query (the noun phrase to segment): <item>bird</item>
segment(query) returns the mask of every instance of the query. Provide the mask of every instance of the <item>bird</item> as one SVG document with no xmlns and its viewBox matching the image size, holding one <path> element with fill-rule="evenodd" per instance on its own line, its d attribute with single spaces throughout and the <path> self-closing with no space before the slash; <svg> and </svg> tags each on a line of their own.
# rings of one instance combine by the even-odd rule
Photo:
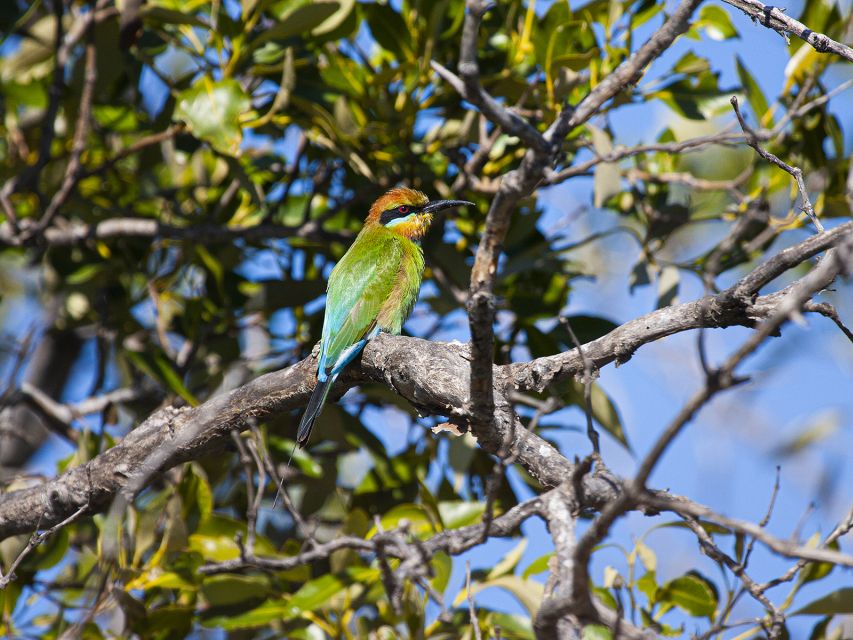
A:
<svg viewBox="0 0 853 640">
<path fill-rule="evenodd" d="M 461 200 L 429 200 L 425 193 L 406 187 L 397 187 L 389 190 L 374 202 L 361 230 L 350 247 L 333 269 L 328 280 L 324 320 L 317 367 L 316 384 L 298 428 L 296 443 L 302 449 L 308 441 L 314 423 L 319 416 L 329 392 L 339 375 L 359 354 L 368 342 L 382 331 L 397 335 L 416 302 L 422 280 L 425 262 L 419 241 L 429 229 L 436 211 L 474 204 Z"/>
</svg>

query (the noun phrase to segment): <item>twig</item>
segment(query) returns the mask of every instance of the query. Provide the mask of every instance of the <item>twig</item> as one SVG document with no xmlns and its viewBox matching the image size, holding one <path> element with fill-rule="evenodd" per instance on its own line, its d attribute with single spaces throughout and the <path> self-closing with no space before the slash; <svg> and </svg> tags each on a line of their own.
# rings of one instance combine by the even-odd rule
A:
<svg viewBox="0 0 853 640">
<path fill-rule="evenodd" d="M 59 227 L 55 225 L 44 230 L 42 238 L 47 246 L 71 246 L 82 245 L 92 240 L 110 240 L 120 238 L 132 238 L 147 239 L 164 238 L 209 243 L 222 243 L 242 239 L 253 242 L 274 238 L 299 237 L 319 240 L 345 242 L 351 241 L 352 234 L 344 232 L 328 232 L 311 223 L 303 226 L 288 226 L 276 224 L 261 224 L 249 227 L 229 227 L 211 224 L 200 224 L 182 227 L 166 224 L 154 219 L 138 218 L 111 218 L 94 224 L 74 223 Z M 9 223 L 0 224 L 0 245 L 20 246 L 27 235 L 34 231 L 33 226 L 28 219 L 19 221 L 20 233 L 16 233 Z"/>
<path fill-rule="evenodd" d="M 745 326 L 751 326 L 757 320 L 767 317 L 779 302 L 779 294 L 756 295 L 762 288 L 787 271 L 827 249 L 848 241 L 853 235 L 853 222 L 847 222 L 782 250 L 750 272 L 733 285 L 718 295 L 665 308 L 627 322 L 605 336 L 584 345 L 584 351 L 598 370 L 612 362 L 625 363 L 642 344 L 670 335 L 674 332 L 703 327 L 729 326 L 739 314 Z M 519 390 L 543 392 L 550 385 L 583 372 L 583 362 L 575 349 L 563 353 L 541 357 L 529 362 L 507 365 L 507 373 Z M 678 330 L 670 322 L 675 316 L 680 319 Z"/>
<path fill-rule="evenodd" d="M 791 175 L 796 181 L 802 200 L 802 210 L 808 215 L 818 232 L 824 232 L 824 227 L 818 219 L 807 192 L 801 169 L 789 165 L 773 154 L 765 150 L 759 143 L 752 129 L 747 125 L 739 108 L 737 97 L 733 96 L 730 100 L 740 125 L 747 136 L 747 143 L 765 160 L 779 167 Z"/>
<path fill-rule="evenodd" d="M 289 557 L 264 557 L 240 558 L 202 565 L 198 571 L 204 575 L 233 572 L 245 569 L 261 569 L 269 571 L 286 571 L 310 562 L 326 559 L 335 551 L 342 549 L 350 549 L 367 553 L 377 553 L 377 537 L 381 537 L 384 551 L 389 558 L 405 559 L 414 557 L 418 563 L 422 564 L 423 555 L 431 556 L 439 552 L 455 555 L 459 555 L 472 548 L 481 544 L 483 523 L 455 529 L 444 530 L 423 541 L 404 542 L 401 530 L 387 531 L 369 540 L 354 536 L 344 536 L 325 543 L 314 545 L 311 549 Z M 540 512 L 542 499 L 547 493 L 521 503 L 496 518 L 492 525 L 493 537 L 504 537 L 516 532 L 521 523 Z"/>
<path fill-rule="evenodd" d="M 82 179 L 105 172 L 122 160 L 134 155 L 147 148 L 161 143 L 174 137 L 183 131 L 186 126 L 182 123 L 175 123 L 162 132 L 154 133 L 140 138 L 129 146 L 115 153 L 115 155 L 96 166 L 85 169 L 80 172 L 79 178 Z"/>
<path fill-rule="evenodd" d="M 97 51 L 94 28 L 96 11 L 90 10 L 84 19 L 87 42 L 85 50 L 85 59 L 84 82 L 79 105 L 79 112 L 72 143 L 71 153 L 60 188 L 54 195 L 40 220 L 35 232 L 40 233 L 49 226 L 60 209 L 64 205 L 79 180 L 81 168 L 81 156 L 86 147 L 91 121 L 95 84 L 97 80 Z"/>
<path fill-rule="evenodd" d="M 769 637 L 776 639 L 785 621 L 785 614 L 773 604 L 762 592 L 759 585 L 746 573 L 745 568 L 746 561 L 739 563 L 725 553 L 716 545 L 711 537 L 698 521 L 693 517 L 685 517 L 684 521 L 697 538 L 701 547 L 705 554 L 717 562 L 726 566 L 742 583 L 744 587 L 756 601 L 760 603 L 768 612 L 771 618 L 771 627 Z"/>
<path fill-rule="evenodd" d="M 467 308 L 471 333 L 470 399 L 469 408 L 474 432 L 480 440 L 490 438 L 488 426 L 494 418 L 495 397 L 491 375 L 492 371 L 494 336 L 493 323 L 495 308 L 493 290 L 501 246 L 508 230 L 511 214 L 518 201 L 532 191 L 545 177 L 546 170 L 553 164 L 556 148 L 572 130 L 592 117 L 602 105 L 640 77 L 647 65 L 674 42 L 677 37 L 687 29 L 689 18 L 701 0 L 683 0 L 673 13 L 637 52 L 599 83 L 576 108 L 566 107 L 548 129 L 544 136 L 549 145 L 547 150 L 534 146 L 529 147 L 519 167 L 504 176 L 499 190 L 491 204 L 472 270 Z M 477 19 L 467 16 L 467 24 L 476 26 Z M 460 57 L 465 61 L 474 53 L 466 54 Z M 475 27 L 469 26 L 466 35 Z"/>
<path fill-rule="evenodd" d="M 668 184 L 684 184 L 697 191 L 728 191 L 737 197 L 741 195 L 737 189 L 753 174 L 753 167 L 749 165 L 740 175 L 728 180 L 709 180 L 698 178 L 689 173 L 681 172 L 672 172 L 654 173 L 634 168 L 627 169 L 626 175 L 629 181 L 641 181 Z"/>
<path fill-rule="evenodd" d="M 814 548 L 803 546 L 789 540 L 784 540 L 770 534 L 763 528 L 752 522 L 730 518 L 717 513 L 707 507 L 686 499 L 678 497 L 644 493 L 640 496 L 639 501 L 654 508 L 673 512 L 683 516 L 688 515 L 755 537 L 768 548 L 781 556 L 798 559 L 808 562 L 826 562 L 853 568 L 853 556 L 827 548 Z M 849 531 L 853 523 L 853 512 L 850 512 L 843 526 Z"/>
<path fill-rule="evenodd" d="M 475 639 L 478 640 L 482 640 L 482 635 L 471 589 L 471 576 L 470 561 L 466 561 L 466 589 L 469 612 L 469 616 Z"/>
<path fill-rule="evenodd" d="M 822 545 L 825 549 L 831 544 L 845 535 L 853 528 L 853 506 L 847 514 L 824 540 Z M 770 580 L 760 586 L 762 592 L 789 581 L 793 579 L 799 571 L 808 565 L 812 561 L 807 559 L 801 559 L 781 576 L 777 578 Z"/>
<path fill-rule="evenodd" d="M 846 256 L 847 244 L 829 251 L 819 265 L 789 288 L 771 316 L 761 323 L 756 330 L 725 362 L 722 366 L 707 377 L 705 385 L 682 408 L 676 417 L 662 432 L 641 462 L 633 480 L 625 485 L 619 497 L 604 508 L 577 543 L 573 556 L 574 565 L 573 590 L 563 613 L 576 615 L 582 620 L 596 620 L 589 590 L 589 562 L 593 550 L 609 532 L 612 526 L 625 512 L 639 504 L 645 504 L 658 508 L 670 508 L 680 514 L 708 519 L 733 528 L 731 520 L 722 517 L 695 503 L 685 500 L 683 509 L 663 506 L 669 504 L 682 504 L 666 496 L 651 494 L 646 488 L 647 481 L 665 451 L 697 413 L 716 394 L 737 384 L 741 380 L 733 374 L 737 366 L 750 355 L 817 291 L 821 289 L 839 273 L 845 272 L 848 266 L 839 256 Z M 738 529 L 758 538 L 773 550 L 784 555 L 810 559 L 831 557 L 834 563 L 853 567 L 853 557 L 829 550 L 811 550 L 776 539 L 758 525 L 738 522 Z M 853 240 L 849 240 L 849 249 L 853 250 Z"/>
<path fill-rule="evenodd" d="M 572 328 L 569 319 L 564 316 L 560 316 L 560 321 L 566 328 L 575 347 L 578 351 L 584 367 L 583 377 L 584 393 L 584 405 L 587 427 L 587 436 L 592 446 L 593 452 L 596 457 L 600 456 L 600 442 L 599 435 L 595 429 L 593 422 L 593 412 L 591 394 L 592 386 L 595 373 L 592 361 L 586 357 L 582 346 Z"/>
<path fill-rule="evenodd" d="M 819 303 L 809 301 L 804 306 L 804 310 L 818 313 L 832 320 L 848 339 L 853 343 L 853 332 L 843 322 L 834 306 L 827 302 Z"/>
<path fill-rule="evenodd" d="M 461 82 L 454 78 L 452 73 L 434 60 L 430 65 L 441 77 L 447 81 L 470 102 L 478 107 L 487 118 L 498 126 L 506 133 L 517 137 L 528 147 L 544 151 L 549 151 L 549 145 L 540 133 L 524 119 L 502 106 L 482 88 L 479 77 L 479 66 L 477 60 L 479 27 L 483 16 L 493 4 L 480 0 L 467 0 L 465 17 L 463 27 L 458 68 Z"/>
<path fill-rule="evenodd" d="M 759 527 L 766 527 L 770 520 L 776 501 L 780 487 L 781 473 L 781 467 L 777 465 L 775 479 L 767 511 L 761 521 L 758 523 Z M 752 537 L 749 542 L 745 551 L 741 563 L 745 570 L 747 566 L 756 542 L 756 538 Z"/>
<path fill-rule="evenodd" d="M 38 533 L 38 525 L 36 531 L 31 536 L 27 544 L 11 564 L 7 573 L 4 575 L 0 569 L 0 591 L 6 588 L 10 583 L 16 579 L 15 571 L 24 559 L 37 547 L 48 538 L 61 529 L 77 520 L 88 511 L 89 506 L 90 506 L 88 497 L 86 503 L 82 505 L 71 515 L 42 532 Z M 90 482 L 88 495 L 91 495 L 92 487 L 90 478 Z"/>
</svg>

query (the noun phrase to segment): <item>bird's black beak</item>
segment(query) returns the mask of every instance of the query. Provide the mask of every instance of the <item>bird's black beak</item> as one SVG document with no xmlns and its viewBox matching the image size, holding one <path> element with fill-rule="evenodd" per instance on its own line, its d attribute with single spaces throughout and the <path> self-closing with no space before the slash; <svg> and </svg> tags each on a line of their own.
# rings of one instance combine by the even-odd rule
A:
<svg viewBox="0 0 853 640">
<path fill-rule="evenodd" d="M 418 213 L 432 213 L 446 209 L 455 207 L 459 207 L 464 205 L 475 206 L 474 203 L 460 200 L 438 200 L 427 203 Z"/>
</svg>

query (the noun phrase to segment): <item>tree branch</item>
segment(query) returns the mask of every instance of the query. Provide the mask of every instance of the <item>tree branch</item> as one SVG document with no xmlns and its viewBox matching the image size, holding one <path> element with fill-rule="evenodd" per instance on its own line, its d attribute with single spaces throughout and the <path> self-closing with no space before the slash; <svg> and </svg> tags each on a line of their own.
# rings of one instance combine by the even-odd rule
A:
<svg viewBox="0 0 853 640">
<path fill-rule="evenodd" d="M 41 237 L 46 245 L 54 247 L 83 245 L 92 240 L 108 240 L 121 238 L 153 239 L 162 238 L 214 243 L 231 242 L 238 239 L 257 241 L 273 238 L 298 237 L 318 240 L 346 242 L 353 238 L 350 234 L 324 231 L 309 224 L 302 226 L 289 226 L 274 224 L 261 224 L 251 227 L 229 227 L 213 224 L 201 224 L 183 227 L 164 224 L 155 219 L 135 218 L 111 218 L 97 223 L 85 224 L 76 223 L 50 226 L 44 230 Z M 20 233 L 16 233 L 12 225 L 5 223 L 0 224 L 0 245 L 21 246 L 33 229 L 29 220 L 20 220 Z"/>
<path fill-rule="evenodd" d="M 553 147 L 547 150 L 531 146 L 517 169 L 505 175 L 489 210 L 471 274 L 468 309 L 471 342 L 470 411 L 475 434 L 481 439 L 494 415 L 495 399 L 492 372 L 494 336 L 493 324 L 495 309 L 493 290 L 502 244 L 509 228 L 511 214 L 521 198 L 528 196 L 552 166 L 558 146 L 569 132 L 592 117 L 604 103 L 640 77 L 645 67 L 687 29 L 690 15 L 702 0 L 683 0 L 676 10 L 639 50 L 611 74 L 602 80 L 577 107 L 566 107 L 545 133 L 545 138 Z M 461 58 L 466 59 L 473 54 L 468 50 Z"/>
<path fill-rule="evenodd" d="M 42 485 L 0 495 L 0 538 L 33 530 L 40 523 L 51 527 L 87 503 L 87 513 L 99 512 L 141 476 L 197 458 L 224 445 L 233 429 L 243 431 L 251 420 L 261 421 L 305 405 L 314 385 L 316 362 L 310 357 L 286 369 L 264 375 L 226 395 L 214 397 L 197 408 L 166 407 L 154 413 L 116 445 L 81 467 L 74 468 Z M 703 300 L 665 308 L 625 324 L 604 337 L 583 345 L 584 353 L 598 369 L 613 361 L 623 361 L 640 346 L 674 333 L 706 326 L 752 325 L 755 318 L 768 318 L 780 302 L 780 291 L 750 300 L 755 291 L 779 274 L 853 235 L 853 223 L 847 223 L 783 250 L 705 306 Z M 466 409 L 471 365 L 468 347 L 383 334 L 368 344 L 361 359 L 340 382 L 340 390 L 368 381 L 384 383 L 423 412 L 463 420 L 471 418 Z M 495 418 L 490 429 L 478 434 L 479 445 L 494 455 L 509 443 L 509 453 L 545 486 L 557 486 L 572 476 L 576 467 L 542 438 L 524 429 L 511 410 L 511 400 L 497 394 Z M 584 363 L 575 350 L 525 363 L 493 367 L 492 374 L 501 388 L 513 384 L 526 389 L 544 389 L 548 384 L 583 371 Z M 583 476 L 583 509 L 599 509 L 620 495 L 621 482 L 602 469 Z M 151 451 L 159 451 L 157 462 L 152 468 Z"/>
<path fill-rule="evenodd" d="M 779 8 L 764 4 L 758 0 L 723 0 L 728 4 L 740 10 L 757 22 L 768 28 L 773 29 L 787 38 L 787 33 L 793 34 L 807 43 L 820 53 L 831 52 L 853 63 L 853 51 L 850 47 L 835 41 L 823 34 L 814 31 L 802 23 L 786 15 Z"/>
</svg>

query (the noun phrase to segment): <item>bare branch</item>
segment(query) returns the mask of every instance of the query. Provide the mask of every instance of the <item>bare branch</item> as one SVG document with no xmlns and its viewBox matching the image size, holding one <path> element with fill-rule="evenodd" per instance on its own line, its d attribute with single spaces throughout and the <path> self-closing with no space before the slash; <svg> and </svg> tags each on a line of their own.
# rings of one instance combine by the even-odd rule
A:
<svg viewBox="0 0 853 640">
<path fill-rule="evenodd" d="M 302 226 L 289 226 L 274 224 L 262 224 L 251 227 L 228 227 L 211 224 L 204 224 L 182 227 L 165 224 L 153 219 L 137 218 L 112 218 L 93 224 L 56 224 L 44 230 L 42 237 L 48 246 L 72 246 L 81 245 L 93 240 L 108 240 L 118 238 L 154 239 L 158 238 L 181 239 L 199 242 L 216 243 L 231 242 L 238 239 L 257 241 L 273 238 L 298 237 L 346 242 L 352 239 L 351 234 L 325 231 L 315 228 L 310 224 Z M 20 246 L 33 229 L 28 220 L 20 220 L 21 233 L 17 234 L 9 223 L 0 223 L 0 244 Z"/>
<path fill-rule="evenodd" d="M 756 297 L 761 288 L 790 269 L 822 251 L 848 240 L 853 234 L 853 222 L 848 222 L 823 233 L 812 236 L 797 244 L 782 250 L 767 261 L 756 268 L 728 289 L 715 296 L 664 308 L 628 322 L 603 337 L 583 345 L 586 353 L 598 370 L 615 360 L 617 365 L 628 361 L 636 350 L 644 344 L 684 330 L 735 325 L 753 326 L 756 321 L 766 317 L 779 302 L 777 294 Z M 527 363 L 520 363 L 507 366 L 510 376 L 519 389 L 542 391 L 554 382 L 578 375 L 583 371 L 583 360 L 575 349 L 557 355 L 542 357 Z"/>
<path fill-rule="evenodd" d="M 836 42 L 824 34 L 816 32 L 800 22 L 784 14 L 782 9 L 764 4 L 758 0 L 723 0 L 728 4 L 742 11 L 755 21 L 781 34 L 787 38 L 786 33 L 793 34 L 807 43 L 820 53 L 831 52 L 853 63 L 853 49 L 841 43 Z"/>
<path fill-rule="evenodd" d="M 379 533 L 369 540 L 353 536 L 340 537 L 329 542 L 317 545 L 295 556 L 270 558 L 265 557 L 240 558 L 204 565 L 198 569 L 200 573 L 206 575 L 232 572 L 247 569 L 261 569 L 271 571 L 285 571 L 314 561 L 327 559 L 331 553 L 340 549 L 349 549 L 376 554 L 377 538 L 381 538 L 383 548 L 389 557 L 404 559 L 416 554 L 419 559 L 423 553 L 431 556 L 440 551 L 452 555 L 458 555 L 482 543 L 482 530 L 484 525 L 480 523 L 456 529 L 444 530 L 425 540 L 407 543 L 401 538 L 399 529 Z M 492 537 L 506 537 L 517 531 L 521 523 L 540 512 L 542 496 L 538 496 L 519 504 L 495 519 L 492 524 Z"/>
<path fill-rule="evenodd" d="M 173 466 L 222 446 L 233 428 L 245 430 L 249 418 L 261 420 L 304 405 L 313 387 L 316 363 L 311 357 L 291 367 L 260 377 L 229 394 L 215 397 L 195 409 L 166 407 L 153 414 L 115 446 L 83 466 L 73 469 L 42 485 L 0 495 L 0 538 L 34 529 L 46 494 L 53 496 L 44 524 L 51 525 L 62 520 L 88 501 L 85 470 L 91 470 L 93 489 L 88 513 L 103 510 L 117 494 L 130 488 L 130 478 Z M 665 308 L 621 326 L 605 336 L 582 346 L 584 353 L 597 368 L 627 359 L 639 346 L 674 333 L 706 326 L 754 325 L 755 321 L 788 310 L 781 308 L 790 290 L 753 298 L 757 290 L 786 270 L 853 236 L 853 221 L 807 239 L 780 252 L 706 305 L 703 300 Z M 368 344 L 360 361 L 335 387 L 341 390 L 368 380 L 385 383 L 425 414 L 445 415 L 454 420 L 471 420 L 466 406 L 472 361 L 467 347 L 382 334 Z M 476 434 L 481 447 L 497 456 L 509 444 L 509 453 L 545 486 L 556 486 L 572 476 L 575 466 L 543 439 L 525 429 L 512 412 L 511 401 L 501 393 L 495 396 L 496 409 L 490 428 Z M 521 389 L 543 389 L 563 377 L 581 374 L 584 364 L 576 350 L 523 363 L 492 368 L 491 374 L 502 389 L 516 385 Z M 602 469 L 583 477 L 583 500 L 585 508 L 600 508 L 620 495 L 621 483 Z M 830 270 L 823 265 L 839 266 L 828 255 L 815 271 L 825 284 Z M 150 451 L 158 451 L 156 465 L 149 460 Z"/>
<path fill-rule="evenodd" d="M 471 592 L 471 578 L 470 561 L 466 561 L 466 590 L 469 609 L 469 617 L 474 633 L 475 640 L 482 640 L 482 635 L 472 593 Z"/>
<path fill-rule="evenodd" d="M 55 193 L 38 224 L 37 231 L 41 231 L 48 227 L 60 209 L 64 205 L 78 181 L 81 171 L 81 157 L 86 145 L 91 125 L 91 121 L 95 84 L 97 80 L 97 50 L 94 29 L 95 11 L 89 11 L 84 19 L 87 41 L 85 51 L 84 83 L 79 104 L 79 113 L 74 132 L 70 157 L 59 190 Z"/>
<path fill-rule="evenodd" d="M 690 529 L 696 536 L 702 549 L 706 555 L 717 562 L 726 566 L 735 576 L 739 578 L 745 588 L 755 600 L 759 602 L 770 614 L 772 628 L 778 632 L 784 624 L 785 614 L 773 604 L 764 594 L 759 585 L 745 572 L 745 563 L 738 563 L 719 548 L 708 533 L 694 517 L 686 517 L 684 520 Z M 779 637 L 777 636 L 771 632 L 771 637 Z"/>
<path fill-rule="evenodd" d="M 545 152 L 549 151 L 549 145 L 543 136 L 529 123 L 521 117 L 498 103 L 481 85 L 479 75 L 479 66 L 477 61 L 479 28 L 483 15 L 490 8 L 490 3 L 480 0 L 466 0 L 466 12 L 463 28 L 458 69 L 461 81 L 453 76 L 449 70 L 436 62 L 431 63 L 432 68 L 467 100 L 478 107 L 487 118 L 509 135 L 517 136 L 527 147 L 534 148 Z"/>
<path fill-rule="evenodd" d="M 852 344 L 853 342 L 853 332 L 843 322 L 834 306 L 828 303 L 823 303 L 807 302 L 803 307 L 807 311 L 818 313 L 832 320 Z"/>
<path fill-rule="evenodd" d="M 774 552 L 786 557 L 816 562 L 826 562 L 853 568 L 853 556 L 831 549 L 806 547 L 790 540 L 784 540 L 771 535 L 762 527 L 752 522 L 730 518 L 717 513 L 708 507 L 694 502 L 685 498 L 660 494 L 651 495 L 643 494 L 639 499 L 642 503 L 660 510 L 670 511 L 683 516 L 692 516 L 754 537 Z M 853 509 L 842 523 L 841 529 L 848 531 L 853 527 Z"/>
</svg>

